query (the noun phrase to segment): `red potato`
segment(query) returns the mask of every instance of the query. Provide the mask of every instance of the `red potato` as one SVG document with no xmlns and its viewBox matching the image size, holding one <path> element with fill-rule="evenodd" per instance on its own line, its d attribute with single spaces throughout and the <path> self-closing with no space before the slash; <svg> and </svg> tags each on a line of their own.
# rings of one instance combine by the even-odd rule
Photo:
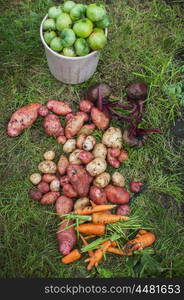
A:
<svg viewBox="0 0 184 300">
<path fill-rule="evenodd" d="M 69 184 L 64 184 L 63 187 L 63 194 L 68 197 L 73 198 L 78 196 L 76 191 L 74 189 L 72 185 L 68 183 Z"/>
<path fill-rule="evenodd" d="M 63 214 L 67 214 L 71 212 L 73 209 L 74 204 L 72 199 L 68 197 L 64 196 L 59 196 L 61 197 L 57 198 L 56 203 L 56 213 L 62 218 L 63 218 L 62 216 Z"/>
<path fill-rule="evenodd" d="M 61 177 L 60 178 L 60 185 L 63 186 L 66 184 L 70 183 L 69 177 L 66 175 Z"/>
<path fill-rule="evenodd" d="M 107 200 L 106 195 L 103 189 L 96 186 L 91 186 L 89 195 L 91 200 L 96 204 L 98 205 L 107 204 Z"/>
<path fill-rule="evenodd" d="M 91 117 L 93 122 L 99 129 L 104 130 L 107 128 L 108 128 L 109 123 L 109 119 L 105 116 L 106 115 L 97 108 L 96 107 L 92 107 L 91 112 Z"/>
<path fill-rule="evenodd" d="M 47 116 L 49 112 L 48 108 L 46 106 L 42 105 L 38 110 L 38 114 L 43 117 Z"/>
<path fill-rule="evenodd" d="M 113 147 L 115 148 L 109 148 L 110 155 L 113 157 L 118 157 L 120 155 L 121 151 L 122 150 L 118 147 Z"/>
<path fill-rule="evenodd" d="M 80 134 L 77 138 L 76 145 L 78 149 L 82 149 L 83 148 L 83 144 L 86 138 L 86 135 L 84 134 Z"/>
<path fill-rule="evenodd" d="M 130 214 L 130 210 L 131 210 L 129 206 L 130 205 L 124 204 L 121 205 L 117 208 L 116 213 L 118 215 L 125 215 L 125 216 Z"/>
<path fill-rule="evenodd" d="M 118 161 L 122 163 L 123 162 L 128 159 L 128 154 L 125 150 L 121 150 L 121 152 L 117 159 L 118 159 Z"/>
<path fill-rule="evenodd" d="M 74 226 L 69 228 L 65 230 L 64 229 L 69 226 L 73 224 L 73 222 L 71 221 L 66 221 L 59 226 L 57 230 L 57 238 L 58 242 L 59 250 L 61 254 L 65 255 L 69 254 L 74 246 L 75 246 L 77 239 L 76 230 L 75 232 Z"/>
<path fill-rule="evenodd" d="M 93 160 L 94 158 L 94 156 L 91 152 L 87 151 L 82 151 L 81 153 L 80 151 L 79 158 L 83 164 L 87 164 Z"/>
<path fill-rule="evenodd" d="M 57 176 L 56 176 L 52 174 L 47 174 L 47 173 L 42 176 L 42 181 L 47 182 L 45 183 L 49 183 L 55 179 L 57 179 Z"/>
<path fill-rule="evenodd" d="M 116 157 L 111 156 L 111 148 L 109 148 L 107 152 L 107 161 L 109 164 L 115 168 L 119 168 L 120 167 L 120 163 L 116 158 Z"/>
<path fill-rule="evenodd" d="M 41 182 L 37 185 L 37 188 L 44 194 L 50 191 L 50 189 L 49 184 L 43 181 Z"/>
<path fill-rule="evenodd" d="M 109 185 L 104 188 L 104 189 L 106 196 L 108 200 L 109 201 L 116 204 L 124 204 L 129 202 L 130 196 L 129 192 L 125 189 L 126 188 L 110 185 Z"/>
<path fill-rule="evenodd" d="M 91 135 L 95 128 L 96 128 L 95 124 L 91 123 L 92 124 L 85 124 L 80 130 L 77 134 L 79 134 L 77 135 L 83 134 L 87 136 L 87 135 Z"/>
<path fill-rule="evenodd" d="M 58 136 L 57 139 L 58 144 L 60 144 L 64 145 L 65 144 L 67 140 L 65 136 L 64 135 L 62 136 Z"/>
<path fill-rule="evenodd" d="M 21 134 L 23 130 L 31 126 L 36 120 L 38 116 L 38 111 L 41 106 L 41 104 L 36 102 L 37 103 L 32 103 L 22 107 L 13 113 L 8 124 L 7 129 L 7 134 L 12 137 L 15 137 Z"/>
<path fill-rule="evenodd" d="M 93 182 L 94 178 L 95 177 L 91 176 L 88 172 L 88 176 L 89 184 L 91 184 Z"/>
<path fill-rule="evenodd" d="M 88 120 L 88 115 L 86 113 L 82 112 L 77 112 L 75 116 L 68 120 L 68 121 L 65 128 L 65 135 L 67 139 L 69 139 L 71 138 L 78 133 L 78 132 L 82 127 L 84 123 L 84 122 Z"/>
<path fill-rule="evenodd" d="M 74 117 L 76 114 L 74 113 L 68 113 L 65 117 L 66 122 L 67 121 Z"/>
<path fill-rule="evenodd" d="M 141 191 L 141 187 L 143 184 L 143 183 L 135 181 L 133 181 L 132 183 L 131 181 L 130 187 L 130 191 L 136 193 L 140 192 Z"/>
<path fill-rule="evenodd" d="M 61 155 L 57 164 L 57 169 L 60 174 L 60 175 L 64 175 L 66 172 L 67 168 L 69 164 L 68 158 L 66 156 L 62 155 Z"/>
<path fill-rule="evenodd" d="M 79 106 L 81 111 L 88 113 L 92 110 L 91 109 L 94 105 L 91 101 L 87 100 L 81 100 Z"/>
<path fill-rule="evenodd" d="M 49 100 L 47 103 L 47 108 L 51 111 L 59 115 L 60 115 L 64 116 L 72 112 L 72 110 L 69 105 L 69 104 L 66 103 L 62 101 L 56 100 Z"/>
<path fill-rule="evenodd" d="M 60 119 L 59 117 L 53 114 L 49 114 L 44 118 L 43 123 L 43 127 L 45 132 L 48 136 L 52 136 L 56 138 L 59 136 L 64 135 L 64 130 L 61 124 Z"/>
<path fill-rule="evenodd" d="M 34 188 L 30 190 L 29 193 L 29 197 L 33 199 L 34 200 L 35 200 L 39 201 L 42 197 L 42 193 L 39 189 L 35 188 Z"/>
<path fill-rule="evenodd" d="M 89 182 L 89 176 L 86 170 L 82 166 L 74 164 L 70 164 L 67 169 L 67 174 L 71 183 L 73 187 L 77 193 L 79 197 L 84 197 L 88 195 L 90 183 Z"/>
<path fill-rule="evenodd" d="M 45 194 L 44 194 L 40 201 L 42 205 L 43 204 L 44 205 L 51 204 L 55 203 L 55 202 L 60 195 L 60 193 L 58 192 L 49 192 Z"/>
</svg>

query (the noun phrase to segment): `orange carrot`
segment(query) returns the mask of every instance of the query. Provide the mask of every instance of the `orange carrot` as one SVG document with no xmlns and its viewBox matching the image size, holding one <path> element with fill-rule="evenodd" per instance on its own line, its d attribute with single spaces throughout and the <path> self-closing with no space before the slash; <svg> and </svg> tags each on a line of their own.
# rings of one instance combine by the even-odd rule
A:
<svg viewBox="0 0 184 300">
<path fill-rule="evenodd" d="M 88 243 L 85 238 L 81 235 L 80 236 L 80 237 L 85 247 L 86 245 L 87 247 Z M 92 250 L 89 250 L 88 253 L 91 258 L 94 254 Z"/>
<path fill-rule="evenodd" d="M 85 260 L 85 262 L 89 262 L 88 267 L 87 265 L 87 270 L 91 270 L 95 265 L 97 267 L 99 263 L 102 259 L 104 254 L 110 246 L 111 245 L 111 241 L 108 241 L 104 242 L 102 246 L 94 252 L 94 255 Z"/>
<path fill-rule="evenodd" d="M 77 260 L 81 258 L 82 255 L 80 253 L 78 249 L 75 249 L 71 251 L 68 255 L 64 256 L 61 260 L 62 263 L 67 264 L 68 264 Z"/>
<path fill-rule="evenodd" d="M 80 215 L 86 215 L 95 213 L 100 212 L 105 210 L 109 210 L 114 208 L 117 206 L 115 205 L 95 205 L 97 206 L 92 207 L 94 206 L 88 206 L 81 209 L 75 210 L 75 214 Z"/>
<path fill-rule="evenodd" d="M 123 249 L 124 250 L 127 252 L 128 250 L 128 252 L 136 250 L 141 250 L 151 245 L 155 242 L 156 238 L 156 236 L 152 233 L 148 231 L 144 230 L 139 230 L 135 238 L 126 243 L 126 244 Z"/>
<path fill-rule="evenodd" d="M 111 247 L 108 248 L 107 251 L 108 252 L 120 255 L 129 256 L 133 255 L 132 254 L 131 252 L 126 252 L 117 248 L 111 246 Z"/>
<path fill-rule="evenodd" d="M 86 240 L 96 237 L 96 235 L 92 234 L 94 235 L 89 235 L 85 237 L 85 241 Z"/>
<path fill-rule="evenodd" d="M 105 224 L 117 222 L 123 220 L 124 220 L 124 221 L 129 219 L 129 217 L 125 216 L 118 215 L 105 213 L 97 214 L 99 213 L 93 213 L 92 218 L 93 223 L 98 224 Z"/>
<path fill-rule="evenodd" d="M 81 233 L 88 234 L 103 235 L 105 232 L 105 225 L 101 224 L 85 223 L 78 225 L 75 229 Z"/>
<path fill-rule="evenodd" d="M 111 244 L 111 247 L 117 247 L 117 244 L 114 240 Z"/>
</svg>

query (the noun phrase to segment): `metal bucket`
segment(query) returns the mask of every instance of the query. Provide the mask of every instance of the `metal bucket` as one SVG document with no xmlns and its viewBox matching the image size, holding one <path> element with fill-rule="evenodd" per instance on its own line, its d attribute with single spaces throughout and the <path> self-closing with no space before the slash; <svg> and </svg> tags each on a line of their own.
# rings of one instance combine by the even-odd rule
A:
<svg viewBox="0 0 184 300">
<path fill-rule="evenodd" d="M 40 27 L 40 34 L 41 40 L 44 46 L 48 64 L 50 71 L 55 78 L 60 81 L 64 83 L 71 84 L 78 84 L 88 80 L 94 73 L 96 70 L 98 63 L 99 59 L 100 51 L 94 51 L 89 54 L 85 56 L 77 57 L 69 57 L 61 55 L 52 50 L 46 43 L 43 37 L 43 29 L 42 29 L 44 21 L 47 19 L 47 15 L 46 15 L 43 20 Z M 107 29 L 105 33 L 107 37 Z"/>
</svg>

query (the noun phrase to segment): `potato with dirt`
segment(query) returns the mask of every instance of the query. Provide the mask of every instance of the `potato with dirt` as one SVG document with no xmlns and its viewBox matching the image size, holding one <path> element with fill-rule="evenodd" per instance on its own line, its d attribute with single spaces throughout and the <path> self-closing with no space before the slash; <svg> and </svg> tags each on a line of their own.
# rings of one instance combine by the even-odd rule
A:
<svg viewBox="0 0 184 300">
<path fill-rule="evenodd" d="M 97 143 L 97 145 L 96 143 L 92 152 L 95 158 L 99 158 L 97 157 L 104 159 L 106 159 L 107 151 L 107 149 L 105 145 L 101 143 Z"/>
<path fill-rule="evenodd" d="M 62 136 L 58 136 L 57 139 L 57 143 L 63 145 L 65 144 L 67 140 L 65 136 L 63 134 Z"/>
<path fill-rule="evenodd" d="M 59 178 L 55 179 L 50 183 L 50 191 L 55 192 L 61 191 L 60 190 L 60 182 Z"/>
<path fill-rule="evenodd" d="M 43 155 L 44 159 L 47 160 L 53 160 L 55 157 L 55 152 L 53 150 L 50 150 L 46 151 Z"/>
<path fill-rule="evenodd" d="M 72 164 L 81 165 L 82 163 L 80 159 L 79 160 L 79 156 L 82 151 L 83 150 L 77 149 L 75 150 L 70 154 L 69 159 L 69 163 Z"/>
<path fill-rule="evenodd" d="M 38 114 L 43 117 L 47 116 L 49 113 L 49 111 L 47 107 L 43 105 L 38 109 Z"/>
<path fill-rule="evenodd" d="M 62 187 L 66 184 L 70 183 L 69 177 L 66 175 L 61 177 L 60 178 L 60 184 Z"/>
<path fill-rule="evenodd" d="M 29 192 L 29 197 L 33 199 L 34 200 L 39 201 L 42 197 L 42 193 L 39 189 L 35 188 L 32 188 Z"/>
<path fill-rule="evenodd" d="M 81 100 L 79 106 L 80 110 L 84 112 L 89 113 L 94 105 L 91 101 L 87 100 Z"/>
<path fill-rule="evenodd" d="M 50 187 L 49 184 L 43 181 L 41 182 L 37 185 L 38 190 L 39 190 L 44 194 L 50 191 Z"/>
<path fill-rule="evenodd" d="M 58 177 L 55 175 L 46 173 L 46 174 L 43 175 L 42 180 L 43 181 L 47 183 L 49 183 Z"/>
<path fill-rule="evenodd" d="M 76 145 L 78 149 L 82 149 L 83 148 L 83 144 L 86 138 L 86 135 L 84 134 L 80 134 L 77 138 Z"/>
<path fill-rule="evenodd" d="M 66 172 L 67 168 L 69 164 L 68 158 L 64 155 L 61 155 L 57 164 L 57 171 L 58 171 L 60 175 L 64 175 Z"/>
<path fill-rule="evenodd" d="M 122 146 L 122 133 L 120 129 L 119 128 L 111 127 L 107 129 L 104 133 L 102 139 L 102 143 L 109 148 L 120 148 L 121 150 Z"/>
<path fill-rule="evenodd" d="M 79 197 L 84 197 L 88 195 L 90 183 L 89 180 L 89 176 L 84 167 L 74 164 L 70 164 L 67 169 L 67 175 L 73 187 L 77 193 Z"/>
<path fill-rule="evenodd" d="M 48 160 L 43 160 L 45 161 L 40 162 L 38 166 L 39 171 L 45 174 L 55 174 L 57 169 L 57 168 L 56 164 L 52 161 Z"/>
<path fill-rule="evenodd" d="M 55 100 L 49 100 L 46 105 L 47 105 L 47 108 L 54 113 L 59 115 L 64 116 L 72 112 L 72 110 L 69 105 L 69 104 L 63 101 Z"/>
<path fill-rule="evenodd" d="M 74 139 L 68 139 L 64 145 L 63 146 L 63 152 L 68 153 L 69 153 L 73 152 L 76 148 L 76 140 Z"/>
<path fill-rule="evenodd" d="M 80 161 L 84 164 L 87 164 L 93 160 L 94 158 L 93 154 L 91 152 L 87 151 L 82 151 L 79 153 L 79 157 Z"/>
<path fill-rule="evenodd" d="M 60 225 L 57 230 L 57 238 L 59 250 L 61 254 L 65 255 L 69 254 L 75 245 L 77 240 L 77 236 L 74 227 L 71 227 L 67 229 L 64 229 L 72 225 L 74 223 L 71 221 L 66 221 Z"/>
<path fill-rule="evenodd" d="M 109 185 L 104 188 L 104 189 L 106 196 L 108 200 L 109 201 L 116 204 L 124 204 L 129 202 L 130 196 L 129 192 L 124 188 L 122 187 L 110 185 Z"/>
<path fill-rule="evenodd" d="M 104 130 L 108 128 L 109 124 L 109 118 L 107 118 L 105 114 L 97 108 L 96 107 L 92 107 L 91 112 L 91 117 L 92 121 L 96 126 L 99 129 Z"/>
<path fill-rule="evenodd" d="M 55 203 L 57 199 L 60 195 L 60 193 L 58 192 L 47 192 L 49 193 L 45 193 L 42 197 L 40 201 L 42 203 L 40 204 L 46 205 L 50 205 Z"/>
<path fill-rule="evenodd" d="M 41 104 L 36 102 L 37 103 L 32 103 L 22 107 L 13 113 L 8 124 L 7 129 L 7 134 L 11 137 L 15 137 L 19 135 L 23 132 L 23 130 L 31 126 L 36 120 L 38 116 L 38 111 L 41 106 Z"/>
<path fill-rule="evenodd" d="M 61 124 L 60 118 L 57 116 L 53 114 L 49 114 L 44 118 L 43 122 L 43 126 L 45 133 L 49 136 L 53 136 L 51 137 L 58 138 L 56 137 L 60 136 L 64 135 L 64 130 Z"/>
<path fill-rule="evenodd" d="M 105 172 L 103 172 L 94 179 L 93 184 L 94 185 L 98 187 L 103 188 L 108 185 L 111 179 L 111 177 L 109 173 Z"/>
<path fill-rule="evenodd" d="M 112 181 L 113 185 L 121 187 L 124 187 L 125 185 L 125 180 L 124 176 L 120 173 L 118 172 L 114 172 L 112 176 Z"/>
<path fill-rule="evenodd" d="M 84 122 L 88 120 L 88 115 L 86 113 L 82 112 L 78 112 L 70 119 L 69 119 L 66 125 L 65 130 L 65 135 L 67 139 L 70 139 L 77 134 L 84 124 Z"/>
<path fill-rule="evenodd" d="M 119 156 L 117 157 L 118 161 L 122 163 L 123 162 L 128 159 L 128 153 L 124 150 L 122 149 Z"/>
<path fill-rule="evenodd" d="M 107 198 L 105 193 L 103 189 L 96 186 L 92 186 L 91 185 L 90 190 L 89 196 L 92 201 L 96 204 L 98 205 L 107 204 Z"/>
<path fill-rule="evenodd" d="M 56 206 L 56 213 L 60 216 L 58 217 L 63 218 L 62 216 L 63 214 L 67 214 L 71 212 L 73 209 L 73 200 L 70 198 L 64 195 L 63 195 L 59 197 L 58 197 L 56 201 L 55 208 Z"/>
<path fill-rule="evenodd" d="M 91 135 L 93 131 L 94 131 L 96 126 L 94 125 L 96 124 L 91 123 L 90 124 L 86 124 L 81 128 L 77 134 L 79 137 L 80 134 L 84 134 L 86 136 Z"/>
<path fill-rule="evenodd" d="M 78 210 L 79 208 L 79 210 L 82 209 L 87 206 L 90 206 L 90 202 L 89 198 L 85 197 L 77 199 L 74 205 L 74 211 Z"/>
<path fill-rule="evenodd" d="M 116 214 L 119 215 L 125 215 L 125 216 L 130 214 L 131 209 L 130 208 L 128 204 L 122 204 L 121 206 L 120 204 L 116 211 Z"/>
<path fill-rule="evenodd" d="M 111 153 L 111 148 L 108 148 L 107 155 L 107 161 L 111 166 L 115 168 L 119 168 L 120 167 L 120 163 L 117 159 L 117 158 L 112 156 Z"/>
<path fill-rule="evenodd" d="M 32 184 L 36 185 L 40 183 L 42 179 L 42 177 L 40 173 L 34 173 L 29 177 L 29 181 L 30 180 Z"/>
<path fill-rule="evenodd" d="M 92 176 L 96 176 L 102 173 L 106 170 L 107 166 L 107 164 L 106 160 L 98 157 L 96 158 L 86 165 L 86 169 L 88 173 Z"/>
<path fill-rule="evenodd" d="M 69 182 L 68 184 L 64 184 L 63 187 L 63 194 L 68 197 L 70 198 L 74 198 L 78 196 L 76 191 L 75 191 L 73 187 Z"/>
<path fill-rule="evenodd" d="M 91 151 L 94 147 L 94 146 L 96 143 L 96 138 L 94 136 L 90 135 L 89 136 L 88 135 L 84 141 L 82 146 L 83 150 L 87 151 Z"/>
</svg>

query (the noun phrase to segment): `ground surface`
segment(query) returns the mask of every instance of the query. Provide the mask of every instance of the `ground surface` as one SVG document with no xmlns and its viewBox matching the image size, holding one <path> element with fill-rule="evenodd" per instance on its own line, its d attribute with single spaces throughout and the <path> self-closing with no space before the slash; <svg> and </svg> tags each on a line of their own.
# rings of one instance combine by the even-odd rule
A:
<svg viewBox="0 0 184 300">
<path fill-rule="evenodd" d="M 96 73 L 88 82 L 75 86 L 65 85 L 55 80 L 49 72 L 43 48 L 39 36 L 39 25 L 48 8 L 56 2 L 45 0 L 38 0 L 12 1 L 1 1 L 0 8 L 1 12 L 0 25 L 1 31 L 0 52 L 1 67 L 0 86 L 1 90 L 0 113 L 0 173 L 0 277 L 138 277 L 182 277 L 184 273 L 184 260 L 183 256 L 184 242 L 183 219 L 184 208 L 183 201 L 183 137 L 174 135 L 169 129 L 175 125 L 176 120 L 182 120 L 184 99 L 182 92 L 182 82 L 184 75 L 184 63 L 182 59 L 184 10 L 179 1 L 149 1 L 125 0 L 108 1 L 107 8 L 112 20 L 108 35 L 108 44 L 102 52 L 100 62 Z M 75 107 L 84 94 L 88 86 L 98 81 L 104 81 L 110 84 L 113 89 L 113 95 L 122 101 L 126 84 L 132 80 L 143 80 L 150 86 L 150 92 L 147 101 L 147 113 L 141 125 L 146 128 L 160 128 L 164 131 L 164 135 L 152 134 L 144 147 L 137 149 L 128 149 L 130 160 L 122 166 L 121 172 L 126 178 L 126 188 L 132 179 L 138 180 L 149 183 L 149 189 L 132 205 L 137 214 L 152 230 L 157 236 L 157 240 L 152 248 L 154 253 L 150 255 L 146 252 L 130 258 L 116 257 L 110 254 L 102 264 L 90 273 L 86 271 L 86 264 L 83 259 L 69 266 L 63 266 L 59 261 L 60 255 L 57 248 L 55 233 L 58 221 L 54 215 L 47 213 L 54 211 L 53 207 L 42 207 L 29 198 L 27 192 L 31 186 L 28 178 L 31 173 L 37 170 L 37 166 L 40 161 L 45 150 L 52 148 L 57 151 L 57 158 L 61 153 L 61 147 L 57 145 L 54 139 L 45 137 L 41 125 L 41 119 L 36 122 L 32 128 L 27 130 L 20 136 L 16 138 L 8 138 L 5 131 L 10 115 L 22 105 L 37 101 L 44 103 L 49 99 L 58 99 L 70 101 Z M 126 123 L 119 123 L 122 129 L 126 127 Z M 175 55 L 180 48 L 180 56 Z"/>
</svg>

